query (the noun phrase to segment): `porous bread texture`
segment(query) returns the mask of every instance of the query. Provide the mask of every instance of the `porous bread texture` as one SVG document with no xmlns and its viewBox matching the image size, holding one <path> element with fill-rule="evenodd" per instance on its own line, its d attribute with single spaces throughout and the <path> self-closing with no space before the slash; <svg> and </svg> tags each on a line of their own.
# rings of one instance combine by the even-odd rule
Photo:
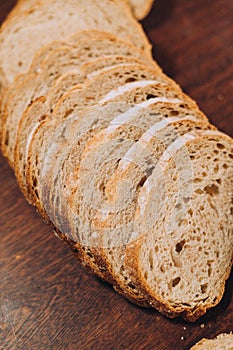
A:
<svg viewBox="0 0 233 350">
<path fill-rule="evenodd" d="M 138 206 L 135 217 L 135 239 L 127 247 L 125 257 L 125 263 L 132 275 L 133 284 L 140 286 L 148 296 L 149 304 L 170 317 L 181 316 L 190 321 L 194 321 L 221 300 L 224 290 L 225 281 L 229 276 L 232 264 L 233 253 L 232 220 L 232 208 L 233 168 L 232 164 L 233 150 L 233 142 L 231 138 L 217 131 L 207 131 L 187 134 L 177 140 L 169 147 L 152 173 L 150 177 L 146 180 L 138 197 Z"/>
<path fill-rule="evenodd" d="M 137 191 L 146 173 L 150 171 L 159 156 L 159 150 L 165 150 L 168 144 L 179 135 L 178 128 L 182 134 L 183 129 L 179 122 L 180 117 L 166 121 L 168 125 L 164 124 L 156 134 L 157 138 L 150 140 L 152 144 L 144 144 L 145 133 L 150 132 L 150 127 L 159 123 L 163 124 L 164 117 L 157 106 L 161 100 L 157 97 L 131 108 L 111 121 L 108 127 L 98 132 L 87 142 L 83 151 L 74 155 L 76 161 L 73 165 L 66 163 L 72 175 L 72 180 L 75 185 L 75 191 L 70 191 L 75 199 L 69 198 L 66 203 L 72 201 L 71 213 L 77 213 L 77 222 L 72 216 L 69 221 L 75 225 L 70 230 L 75 235 L 76 227 L 79 226 L 79 241 L 86 245 L 94 246 L 95 242 L 90 236 L 94 230 L 97 242 L 102 247 L 121 245 L 120 239 L 127 243 L 132 231 L 132 215 L 134 215 L 134 201 L 137 197 Z M 187 120 L 181 120 L 187 129 L 186 121 L 190 128 L 208 129 L 212 127 L 208 122 L 204 123 L 191 115 Z M 121 164 L 131 156 L 135 166 L 130 175 L 125 171 L 126 167 Z M 63 173 L 58 172 L 59 167 L 50 162 L 50 167 L 52 172 L 56 171 L 56 175 L 60 177 Z M 179 100 L 168 94 L 167 99 L 167 104 L 177 103 Z M 59 186 L 59 181 L 55 181 L 51 173 L 46 173 L 45 178 L 51 178 L 51 182 Z M 109 235 L 116 227 L 117 231 L 111 239 L 111 243 L 108 242 Z M 165 141 L 160 134 L 164 132 L 169 135 Z M 70 189 L 69 175 L 67 181 L 63 184 Z M 119 180 L 119 187 L 113 182 L 116 173 L 115 181 Z M 100 234 L 100 242 L 97 238 L 99 228 Z M 157 152 L 152 156 L 153 147 Z M 72 148 L 68 153 L 73 157 Z M 131 228 L 126 228 L 129 222 Z M 51 158 L 57 159 L 53 154 Z M 54 208 L 53 202 L 50 208 Z M 87 184 L 86 178 L 90 179 Z M 140 142 L 142 137 L 144 141 Z M 137 169 L 139 174 L 136 175 Z"/>
<path fill-rule="evenodd" d="M 108 128 L 101 133 L 107 133 L 107 139 L 97 138 L 100 142 L 91 140 L 92 146 L 87 152 L 88 144 L 83 152 L 80 166 L 77 165 L 76 176 L 75 190 L 72 194 L 76 198 L 71 201 L 71 197 L 66 201 L 68 205 L 73 202 L 72 212 L 73 216 L 69 221 L 75 224 L 73 229 L 74 239 L 77 234 L 74 229 L 79 226 L 78 241 L 84 246 L 89 247 L 89 252 L 98 260 L 95 247 L 100 247 L 101 257 L 107 267 L 107 278 L 111 275 L 112 282 L 116 289 L 124 290 L 126 295 L 131 299 L 141 300 L 142 296 L 146 301 L 146 294 L 141 293 L 140 288 L 135 288 L 131 280 L 130 275 L 124 265 L 124 260 L 125 247 L 134 231 L 133 222 L 138 193 L 146 175 L 149 175 L 167 144 L 179 134 L 192 129 L 212 129 L 210 124 L 188 116 L 184 118 L 168 118 L 166 127 L 157 131 L 157 144 L 154 139 L 154 148 L 156 152 L 154 156 L 147 151 L 143 154 L 134 153 L 140 160 L 135 158 L 134 169 L 118 177 L 117 172 L 121 165 L 121 161 L 131 145 L 131 151 L 138 142 L 137 140 L 148 126 L 163 119 L 157 104 L 137 112 L 124 124 L 116 125 L 113 119 Z M 114 177 L 120 185 L 116 196 L 110 198 L 112 188 L 116 188 Z M 169 133 L 169 128 L 171 134 L 170 139 L 164 140 L 162 134 Z M 95 164 L 93 171 L 88 164 Z M 183 113 L 188 115 L 188 111 L 184 109 Z M 90 179 L 87 185 L 86 178 Z M 177 111 L 175 105 L 173 112 Z M 67 188 L 69 184 L 65 183 Z M 65 163 L 70 166 L 69 162 Z"/>
<path fill-rule="evenodd" d="M 24 75 L 24 80 L 21 75 L 15 82 L 11 88 L 4 101 L 2 121 L 1 141 L 2 145 L 2 151 L 5 157 L 7 157 L 12 167 L 14 160 L 14 150 L 16 142 L 17 128 L 24 111 L 31 102 L 40 96 L 47 95 L 51 87 L 60 76 L 73 69 L 77 69 L 83 64 L 91 60 L 96 57 L 101 57 L 120 53 L 130 57 L 139 58 L 149 65 L 150 61 L 146 59 L 142 52 L 128 43 L 111 36 L 111 37 L 103 35 L 98 38 L 94 37 L 93 39 L 79 41 L 76 45 L 60 47 L 52 51 L 44 60 L 40 68 L 35 72 L 29 73 Z"/>
<path fill-rule="evenodd" d="M 113 68 L 106 70 L 100 74 L 93 77 L 84 84 L 83 87 L 71 91 L 66 94 L 60 99 L 51 116 L 52 123 L 54 123 L 53 127 L 58 125 L 67 118 L 71 118 L 72 116 L 77 116 L 84 107 L 94 105 L 112 89 L 116 86 L 123 84 L 124 86 L 126 85 L 129 90 L 134 88 L 138 84 L 141 86 L 156 82 L 150 79 L 155 79 L 167 81 L 166 77 L 160 74 L 157 74 L 156 70 L 151 70 L 141 65 L 126 65 L 119 68 Z M 28 148 L 29 149 L 28 153 L 29 155 L 27 164 L 29 170 L 31 166 L 30 164 L 35 164 L 31 167 L 34 169 L 40 168 L 41 160 L 33 158 L 33 154 L 38 155 L 46 149 L 46 142 L 50 140 L 50 137 L 43 137 L 43 132 L 47 133 L 49 129 L 44 130 L 44 124 L 41 135 L 44 140 L 44 145 L 43 147 L 39 141 L 39 149 L 33 139 L 38 137 L 38 133 L 32 136 L 32 141 Z M 32 203 L 38 201 L 37 195 L 33 194 L 33 188 L 34 176 L 27 175 L 28 186 L 34 199 L 30 199 Z M 120 95 L 118 90 L 118 99 Z M 34 142 L 34 146 L 30 145 Z M 43 159 L 43 155 L 42 157 L 39 159 Z"/>
<path fill-rule="evenodd" d="M 14 154 L 12 158 L 15 173 L 19 182 L 22 183 L 22 191 L 24 187 L 25 175 L 24 171 L 28 145 L 33 134 L 33 130 L 39 126 L 39 123 L 43 121 L 44 117 L 49 118 L 53 110 L 53 108 L 65 92 L 84 82 L 86 78 L 90 78 L 93 72 L 96 74 L 107 67 L 112 67 L 121 64 L 133 63 L 138 64 L 143 64 L 139 60 L 125 56 L 112 56 L 104 56 L 100 58 L 94 59 L 87 63 L 82 64 L 79 69 L 69 71 L 58 78 L 54 83 L 52 87 L 48 92 L 47 96 L 36 98 L 26 109 L 19 120 L 18 127 L 15 127 L 16 134 L 15 146 L 11 146 L 14 148 Z"/>
<path fill-rule="evenodd" d="M 183 102 L 184 96 L 179 90 L 166 89 L 162 84 L 151 84 L 147 83 L 149 86 L 142 88 L 139 87 L 132 90 L 132 95 L 129 90 L 127 102 L 132 102 L 134 107 L 137 100 L 151 100 L 155 99 L 156 103 L 161 105 L 166 104 L 160 108 L 164 110 L 164 114 L 169 113 L 176 114 L 179 112 L 171 109 L 174 106 L 169 106 L 168 102 L 173 102 L 170 100 L 166 101 L 166 97 L 173 96 L 175 102 L 179 102 L 176 97 L 180 96 L 182 99 L 180 110 L 185 109 L 185 103 Z M 55 183 L 57 184 L 58 182 L 54 175 L 46 172 L 44 178 L 49 189 L 49 193 L 44 187 L 44 195 L 43 200 L 39 200 L 43 203 L 46 203 L 46 210 L 55 225 L 63 232 L 69 232 L 69 222 L 67 219 L 67 206 L 66 202 L 62 201 L 62 195 L 63 191 L 59 191 L 60 195 L 57 197 L 57 191 L 52 189 Z M 83 130 L 82 122 L 84 122 L 84 127 L 88 126 L 88 121 L 93 126 L 90 116 L 83 114 L 77 118 L 77 109 L 73 115 L 76 116 L 76 120 L 68 119 L 68 123 L 65 125 L 61 125 L 60 135 L 64 135 L 64 128 L 69 129 L 70 128 L 71 135 L 69 137 L 71 141 L 76 140 L 80 154 L 82 150 L 82 144 L 88 134 L 84 128 Z M 48 155 L 41 158 L 45 159 L 50 169 L 54 171 L 59 169 L 63 169 L 62 173 L 66 173 L 60 160 L 60 154 L 64 154 L 62 150 L 66 150 L 66 153 L 70 153 L 66 149 L 66 145 L 68 133 L 67 129 L 65 135 L 65 142 L 63 138 L 54 148 L 54 144 L 57 138 L 50 138 L 46 137 L 44 138 L 53 141 L 53 148 L 49 155 L 50 163 L 47 159 Z M 82 253 L 82 258 L 85 264 L 96 270 L 98 275 L 106 280 L 111 281 L 112 275 L 109 271 L 103 272 L 103 260 L 100 255 L 87 247 Z M 113 105 L 109 103 L 110 108 L 106 115 L 103 114 L 103 107 L 100 109 L 101 115 L 105 118 L 101 119 L 98 115 L 96 108 L 93 109 L 95 120 L 94 118 L 95 123 L 102 120 L 106 123 Z M 127 297 L 132 300 L 134 299 L 136 303 L 144 303 L 143 298 L 139 293 L 133 295 L 128 293 Z M 201 119 L 206 119 L 200 111 L 196 111 L 193 107 L 192 111 L 195 111 L 197 117 Z M 78 133 L 74 135 L 74 129 L 86 136 L 84 140 L 77 137 Z M 36 191 L 38 191 L 38 185 L 43 182 L 39 180 L 39 176 L 36 176 Z M 114 100 L 122 101 L 125 95 L 118 95 Z M 77 165 L 79 163 L 77 152 L 74 158 Z M 55 198 L 46 198 L 50 192 L 51 196 L 55 195 Z M 67 168 L 70 174 L 72 172 L 70 166 L 68 164 Z M 72 187 L 67 186 L 67 189 L 72 193 Z M 120 290 L 121 294 L 126 293 L 118 287 L 118 291 Z M 45 122 L 45 130 L 49 130 L 47 126 Z M 55 135 L 52 130 L 48 133 Z M 43 169 L 43 165 L 41 165 L 38 169 Z M 99 261 L 101 261 L 100 267 L 98 269 Z M 91 253 L 93 257 L 91 261 L 90 257 Z M 60 209 L 60 203 L 64 203 L 63 204 Z M 56 218 L 60 219 L 55 223 Z M 41 150 L 41 145 L 37 148 Z M 57 154 L 56 150 L 61 150 Z M 47 181 L 51 178 L 51 183 Z M 36 154 L 35 151 L 30 154 Z M 70 218 L 70 220 L 74 220 L 74 218 Z M 56 201 L 56 206 L 53 205 Z M 82 115 L 85 118 L 81 118 Z M 188 109 L 187 104 L 186 107 Z"/>
<path fill-rule="evenodd" d="M 191 348 L 190 350 L 233 350 L 233 334 L 231 333 L 222 333 L 213 339 L 208 339 L 204 338 L 202 339 Z"/>
<path fill-rule="evenodd" d="M 104 0 L 100 2 L 95 0 L 86 1 L 82 0 L 77 1 L 71 0 L 64 1 L 60 0 L 52 0 L 48 2 L 43 2 L 29 10 L 19 16 L 9 17 L 4 23 L 0 32 L 0 43 L 1 47 L 0 56 L 0 69 L 2 74 L 1 79 L 3 88 L 9 86 L 17 75 L 28 70 L 35 54 L 42 46 L 54 40 L 63 40 L 68 38 L 71 34 L 81 30 L 98 30 L 110 33 L 131 42 L 137 47 L 143 50 L 149 58 L 151 55 L 151 47 L 140 25 L 134 18 L 129 8 L 124 1 L 120 1 Z M 9 60 L 9 46 L 10 44 L 11 54 Z"/>
<path fill-rule="evenodd" d="M 116 102 L 122 99 L 123 93 L 126 94 L 127 99 L 125 101 L 133 103 L 137 100 L 149 99 L 154 97 L 163 95 L 167 96 L 171 95 L 175 97 L 180 96 L 182 100 L 191 103 L 189 98 L 186 97 L 176 85 L 169 88 L 164 85 L 160 86 L 158 83 L 145 80 L 145 79 L 152 78 L 162 81 L 165 83 L 170 84 L 170 80 L 160 73 L 158 76 L 156 71 L 151 71 L 142 66 L 125 66 L 120 69 L 114 68 L 107 70 L 99 75 L 94 76 L 82 89 L 72 91 L 64 95 L 59 101 L 53 112 L 51 117 L 53 128 L 60 124 L 65 119 L 73 116 L 77 117 L 83 107 L 93 105 L 105 94 L 115 86 L 123 84 L 123 91 L 116 89 L 114 101 Z M 32 199 L 29 200 L 33 203 L 38 201 L 38 194 L 33 194 L 34 188 L 33 183 L 38 184 L 39 178 L 33 174 L 40 166 L 41 162 L 38 158 L 43 159 L 44 155 L 44 151 L 41 150 L 47 150 L 47 142 L 51 141 L 51 137 L 48 137 L 51 133 L 45 122 L 42 127 L 35 135 L 35 140 L 40 140 L 38 146 L 32 136 L 32 143 L 35 146 L 29 146 L 29 156 L 26 161 L 28 169 L 34 169 L 28 171 L 27 179 L 28 187 L 31 192 Z M 128 90 L 135 89 L 138 83 L 138 90 L 130 97 L 130 91 L 127 95 L 126 86 Z M 43 134 L 45 131 L 45 134 L 49 133 L 47 137 L 44 137 L 44 144 L 43 147 L 40 141 L 43 140 Z M 149 87 L 147 91 L 142 89 L 143 85 Z M 148 85 L 153 83 L 157 83 L 150 87 Z M 42 151 L 42 157 L 39 156 Z M 200 112 L 199 116 L 203 116 Z M 37 155 L 36 159 L 33 155 Z M 111 101 L 112 96 L 109 100 Z"/>
<path fill-rule="evenodd" d="M 128 1 L 132 8 L 134 14 L 137 19 L 141 20 L 145 17 L 147 16 L 151 9 L 152 5 L 154 1 L 155 0 L 128 0 Z"/>
</svg>

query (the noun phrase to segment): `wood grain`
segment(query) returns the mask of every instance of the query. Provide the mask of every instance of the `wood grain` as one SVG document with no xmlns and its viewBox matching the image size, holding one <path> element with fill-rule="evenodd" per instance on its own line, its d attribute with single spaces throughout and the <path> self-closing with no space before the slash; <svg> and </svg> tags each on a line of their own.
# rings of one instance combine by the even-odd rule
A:
<svg viewBox="0 0 233 350">
<path fill-rule="evenodd" d="M 134 349 L 155 350 L 188 349 L 202 337 L 213 337 L 219 333 L 233 331 L 233 274 L 229 279 L 224 297 L 220 304 L 193 325 L 179 319 L 170 320 L 153 310 L 139 308 L 115 293 L 111 287 L 84 271 L 76 261 L 71 251 L 51 233 L 51 229 L 43 223 L 33 208 L 28 205 L 19 190 L 13 174 L 6 161 L 0 155 L 0 183 L 1 187 L 0 208 L 0 350 L 53 349 L 79 349 L 84 350 L 95 349 Z M 150 15 L 143 23 L 145 29 L 154 46 L 154 55 L 167 74 L 180 83 L 184 90 L 196 100 L 202 109 L 221 130 L 233 136 L 233 61 L 233 48 L 232 44 L 233 30 L 231 14 L 233 9 L 233 2 L 228 0 L 198 0 L 194 1 L 178 0 L 157 0 Z M 0 21 L 2 21 L 13 5 L 15 1 L 0 0 Z"/>
</svg>

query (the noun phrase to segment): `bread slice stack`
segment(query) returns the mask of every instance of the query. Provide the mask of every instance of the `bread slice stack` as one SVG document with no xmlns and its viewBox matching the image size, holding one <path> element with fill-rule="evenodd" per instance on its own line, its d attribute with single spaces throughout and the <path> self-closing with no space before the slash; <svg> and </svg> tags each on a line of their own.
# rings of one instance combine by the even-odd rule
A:
<svg viewBox="0 0 233 350">
<path fill-rule="evenodd" d="M 115 290 L 138 305 L 153 307 L 169 317 L 181 316 L 193 322 L 221 300 L 232 265 L 233 253 L 232 217 L 233 179 L 233 140 L 216 129 L 198 108 L 195 102 L 182 92 L 180 87 L 163 73 L 161 69 L 151 57 L 150 46 L 140 26 L 134 18 L 131 8 L 126 1 L 105 0 L 100 2 L 94 1 L 54 0 L 50 2 L 21 0 L 5 22 L 0 33 L 1 111 L 0 138 L 2 151 L 15 171 L 20 188 L 29 202 L 35 206 L 45 221 L 51 225 L 55 233 L 69 245 L 81 263 L 98 276 L 112 284 Z M 139 19 L 151 2 L 132 1 L 136 15 Z"/>
</svg>

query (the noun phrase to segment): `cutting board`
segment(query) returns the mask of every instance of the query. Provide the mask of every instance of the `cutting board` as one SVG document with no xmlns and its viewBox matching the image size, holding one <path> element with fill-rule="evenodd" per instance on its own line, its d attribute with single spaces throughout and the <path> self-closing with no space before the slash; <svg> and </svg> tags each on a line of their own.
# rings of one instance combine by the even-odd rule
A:
<svg viewBox="0 0 233 350">
<path fill-rule="evenodd" d="M 93 350 L 142 349 L 155 350 L 189 349 L 192 345 L 203 337 L 213 337 L 222 332 L 233 331 L 233 297 L 232 293 L 233 275 L 229 279 L 223 299 L 220 304 L 195 323 L 191 324 L 179 319 L 168 319 L 152 309 L 144 309 L 134 305 L 115 293 L 111 287 L 85 271 L 77 262 L 68 247 L 54 236 L 50 229 L 40 218 L 33 207 L 26 202 L 19 190 L 13 173 L 4 158 L 0 155 L 0 315 L 0 349 L 5 350 L 48 349 Z M 232 45 L 233 31 L 232 21 L 233 2 L 228 0 L 197 0 L 193 1 L 181 0 L 157 0 L 149 16 L 144 20 L 143 25 L 153 45 L 154 56 L 167 74 L 178 82 L 187 93 L 196 100 L 201 108 L 209 117 L 211 121 L 223 131 L 233 136 L 233 75 L 232 67 L 233 49 Z M 2 21 L 14 4 L 14 1 L 0 0 L 0 20 Z"/>
</svg>

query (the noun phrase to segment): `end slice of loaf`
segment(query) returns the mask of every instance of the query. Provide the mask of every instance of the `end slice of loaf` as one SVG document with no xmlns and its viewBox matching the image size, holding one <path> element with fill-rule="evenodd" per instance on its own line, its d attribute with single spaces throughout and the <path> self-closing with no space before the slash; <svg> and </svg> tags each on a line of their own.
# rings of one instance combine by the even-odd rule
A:
<svg viewBox="0 0 233 350">
<path fill-rule="evenodd" d="M 231 270 L 233 254 L 232 217 L 231 212 L 232 208 L 233 168 L 232 162 L 233 152 L 233 142 L 231 138 L 217 131 L 196 132 L 187 134 L 175 141 L 167 150 L 161 158 L 159 163 L 145 182 L 138 197 L 138 206 L 135 218 L 135 240 L 127 246 L 126 264 L 134 277 L 134 283 L 139 285 L 149 297 L 151 305 L 171 318 L 180 315 L 190 321 L 194 321 L 219 302 L 224 292 L 225 283 Z"/>
</svg>

